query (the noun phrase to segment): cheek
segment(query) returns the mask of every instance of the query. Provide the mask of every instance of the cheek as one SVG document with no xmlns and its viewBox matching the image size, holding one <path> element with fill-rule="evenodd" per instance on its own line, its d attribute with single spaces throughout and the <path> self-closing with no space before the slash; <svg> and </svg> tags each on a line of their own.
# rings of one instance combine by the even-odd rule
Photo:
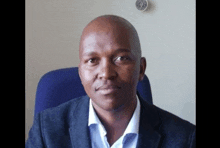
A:
<svg viewBox="0 0 220 148">
<path fill-rule="evenodd" d="M 86 70 L 80 71 L 80 70 L 79 68 L 80 77 L 82 84 L 87 94 L 91 94 L 90 93 L 92 89 L 93 79 L 93 77 L 90 71 Z"/>
<path fill-rule="evenodd" d="M 80 64 L 79 67 L 79 73 L 82 83 L 86 84 L 86 83 L 91 81 L 93 79 L 92 75 L 92 71 L 87 68 L 84 64 Z"/>
<path fill-rule="evenodd" d="M 137 83 L 139 77 L 139 73 L 137 68 L 134 66 L 126 66 L 128 67 L 120 68 L 118 72 L 118 73 L 120 76 L 121 80 L 131 84 L 134 85 L 134 83 Z"/>
</svg>

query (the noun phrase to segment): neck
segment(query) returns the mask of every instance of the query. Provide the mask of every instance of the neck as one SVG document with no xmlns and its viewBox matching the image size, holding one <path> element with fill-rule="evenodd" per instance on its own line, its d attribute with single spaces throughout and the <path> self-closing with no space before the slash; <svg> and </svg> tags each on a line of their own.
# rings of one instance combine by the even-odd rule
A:
<svg viewBox="0 0 220 148">
<path fill-rule="evenodd" d="M 94 105 L 94 107 L 95 111 L 106 130 L 107 132 L 107 139 L 110 145 L 110 146 L 118 139 L 122 136 L 133 114 L 137 105 L 137 100 L 135 95 L 135 98 L 130 102 L 129 102 L 119 109 L 110 111 L 102 110 L 98 109 L 98 108 L 96 109 Z"/>
</svg>

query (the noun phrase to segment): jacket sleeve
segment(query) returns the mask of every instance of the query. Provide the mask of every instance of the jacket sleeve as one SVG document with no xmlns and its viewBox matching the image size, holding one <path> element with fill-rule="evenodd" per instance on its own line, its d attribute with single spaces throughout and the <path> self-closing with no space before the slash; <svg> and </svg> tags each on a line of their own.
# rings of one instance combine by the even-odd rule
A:
<svg viewBox="0 0 220 148">
<path fill-rule="evenodd" d="M 45 148 L 42 135 L 41 122 L 41 115 L 40 113 L 38 114 L 37 115 L 34 120 L 34 122 L 29 132 L 29 135 L 25 145 L 25 148 Z"/>
<path fill-rule="evenodd" d="M 190 144 L 190 148 L 196 148 L 196 128 L 195 128 L 191 136 L 191 139 L 190 142 L 191 140 Z"/>
</svg>

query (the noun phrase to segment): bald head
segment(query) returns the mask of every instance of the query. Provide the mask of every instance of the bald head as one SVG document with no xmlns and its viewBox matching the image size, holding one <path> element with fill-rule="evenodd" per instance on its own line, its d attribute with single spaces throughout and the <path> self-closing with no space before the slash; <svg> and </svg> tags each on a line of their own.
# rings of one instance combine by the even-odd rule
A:
<svg viewBox="0 0 220 148">
<path fill-rule="evenodd" d="M 134 51 L 138 58 L 141 58 L 141 50 L 139 38 L 136 30 L 132 24 L 123 18 L 118 16 L 112 15 L 102 15 L 104 16 L 100 16 L 91 21 L 84 29 L 82 34 L 80 42 L 80 46 L 79 50 L 82 50 L 82 44 L 85 39 L 86 38 L 93 33 L 107 33 L 105 34 L 111 33 L 115 36 L 117 36 L 118 42 L 122 42 L 126 41 L 121 39 L 127 38 L 127 43 L 130 44 L 132 49 L 130 50 Z"/>
<path fill-rule="evenodd" d="M 146 66 L 146 61 L 144 57 L 141 57 L 140 43 L 139 40 L 138 35 L 134 27 L 126 20 L 120 17 L 111 15 L 104 15 L 96 18 L 89 23 L 84 29 L 81 38 L 79 50 L 79 56 L 80 60 L 79 67 L 79 74 L 81 81 L 88 96 L 92 99 L 94 108 L 99 112 L 105 111 L 109 112 L 116 111 L 120 111 L 127 108 L 131 107 L 133 104 L 135 107 L 136 97 L 136 87 L 139 80 L 143 80 Z"/>
</svg>

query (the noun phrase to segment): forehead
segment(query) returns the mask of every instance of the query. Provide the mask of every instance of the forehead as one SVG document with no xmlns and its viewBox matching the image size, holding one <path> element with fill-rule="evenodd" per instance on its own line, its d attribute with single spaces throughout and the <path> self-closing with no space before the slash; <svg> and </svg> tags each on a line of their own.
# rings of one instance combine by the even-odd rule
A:
<svg viewBox="0 0 220 148">
<path fill-rule="evenodd" d="M 119 34 L 121 33 L 107 32 L 93 32 L 84 37 L 85 38 L 81 41 L 80 52 L 81 50 L 81 55 L 89 55 L 96 52 L 98 53 L 105 52 L 105 54 L 110 53 L 129 52 L 131 51 L 130 41 L 128 36 Z"/>
<path fill-rule="evenodd" d="M 135 29 L 132 25 L 127 22 L 123 20 L 113 19 L 99 18 L 94 21 L 90 22 L 84 29 L 81 38 L 79 48 L 79 56 L 81 57 L 82 53 L 89 52 L 91 52 L 98 49 L 101 51 L 107 51 L 107 49 L 129 49 L 132 53 L 136 54 L 136 52 L 140 53 L 140 48 L 139 39 L 137 33 Z"/>
<path fill-rule="evenodd" d="M 126 48 L 131 49 L 131 41 L 132 35 L 128 29 L 123 27 L 123 26 L 118 25 L 114 25 L 110 24 L 100 27 L 100 24 L 93 24 L 85 29 L 81 37 L 80 46 L 80 52 L 85 52 L 88 50 L 97 49 L 97 48 L 105 50 L 106 49 L 110 48 L 114 49 L 121 48 Z"/>
<path fill-rule="evenodd" d="M 113 45 L 120 46 L 129 46 L 130 44 L 130 36 L 127 32 L 120 30 L 122 31 L 107 30 L 109 31 L 106 31 L 92 32 L 84 36 L 83 40 L 82 41 L 82 47 L 91 46 L 89 45 L 98 46 L 115 46 Z"/>
</svg>

